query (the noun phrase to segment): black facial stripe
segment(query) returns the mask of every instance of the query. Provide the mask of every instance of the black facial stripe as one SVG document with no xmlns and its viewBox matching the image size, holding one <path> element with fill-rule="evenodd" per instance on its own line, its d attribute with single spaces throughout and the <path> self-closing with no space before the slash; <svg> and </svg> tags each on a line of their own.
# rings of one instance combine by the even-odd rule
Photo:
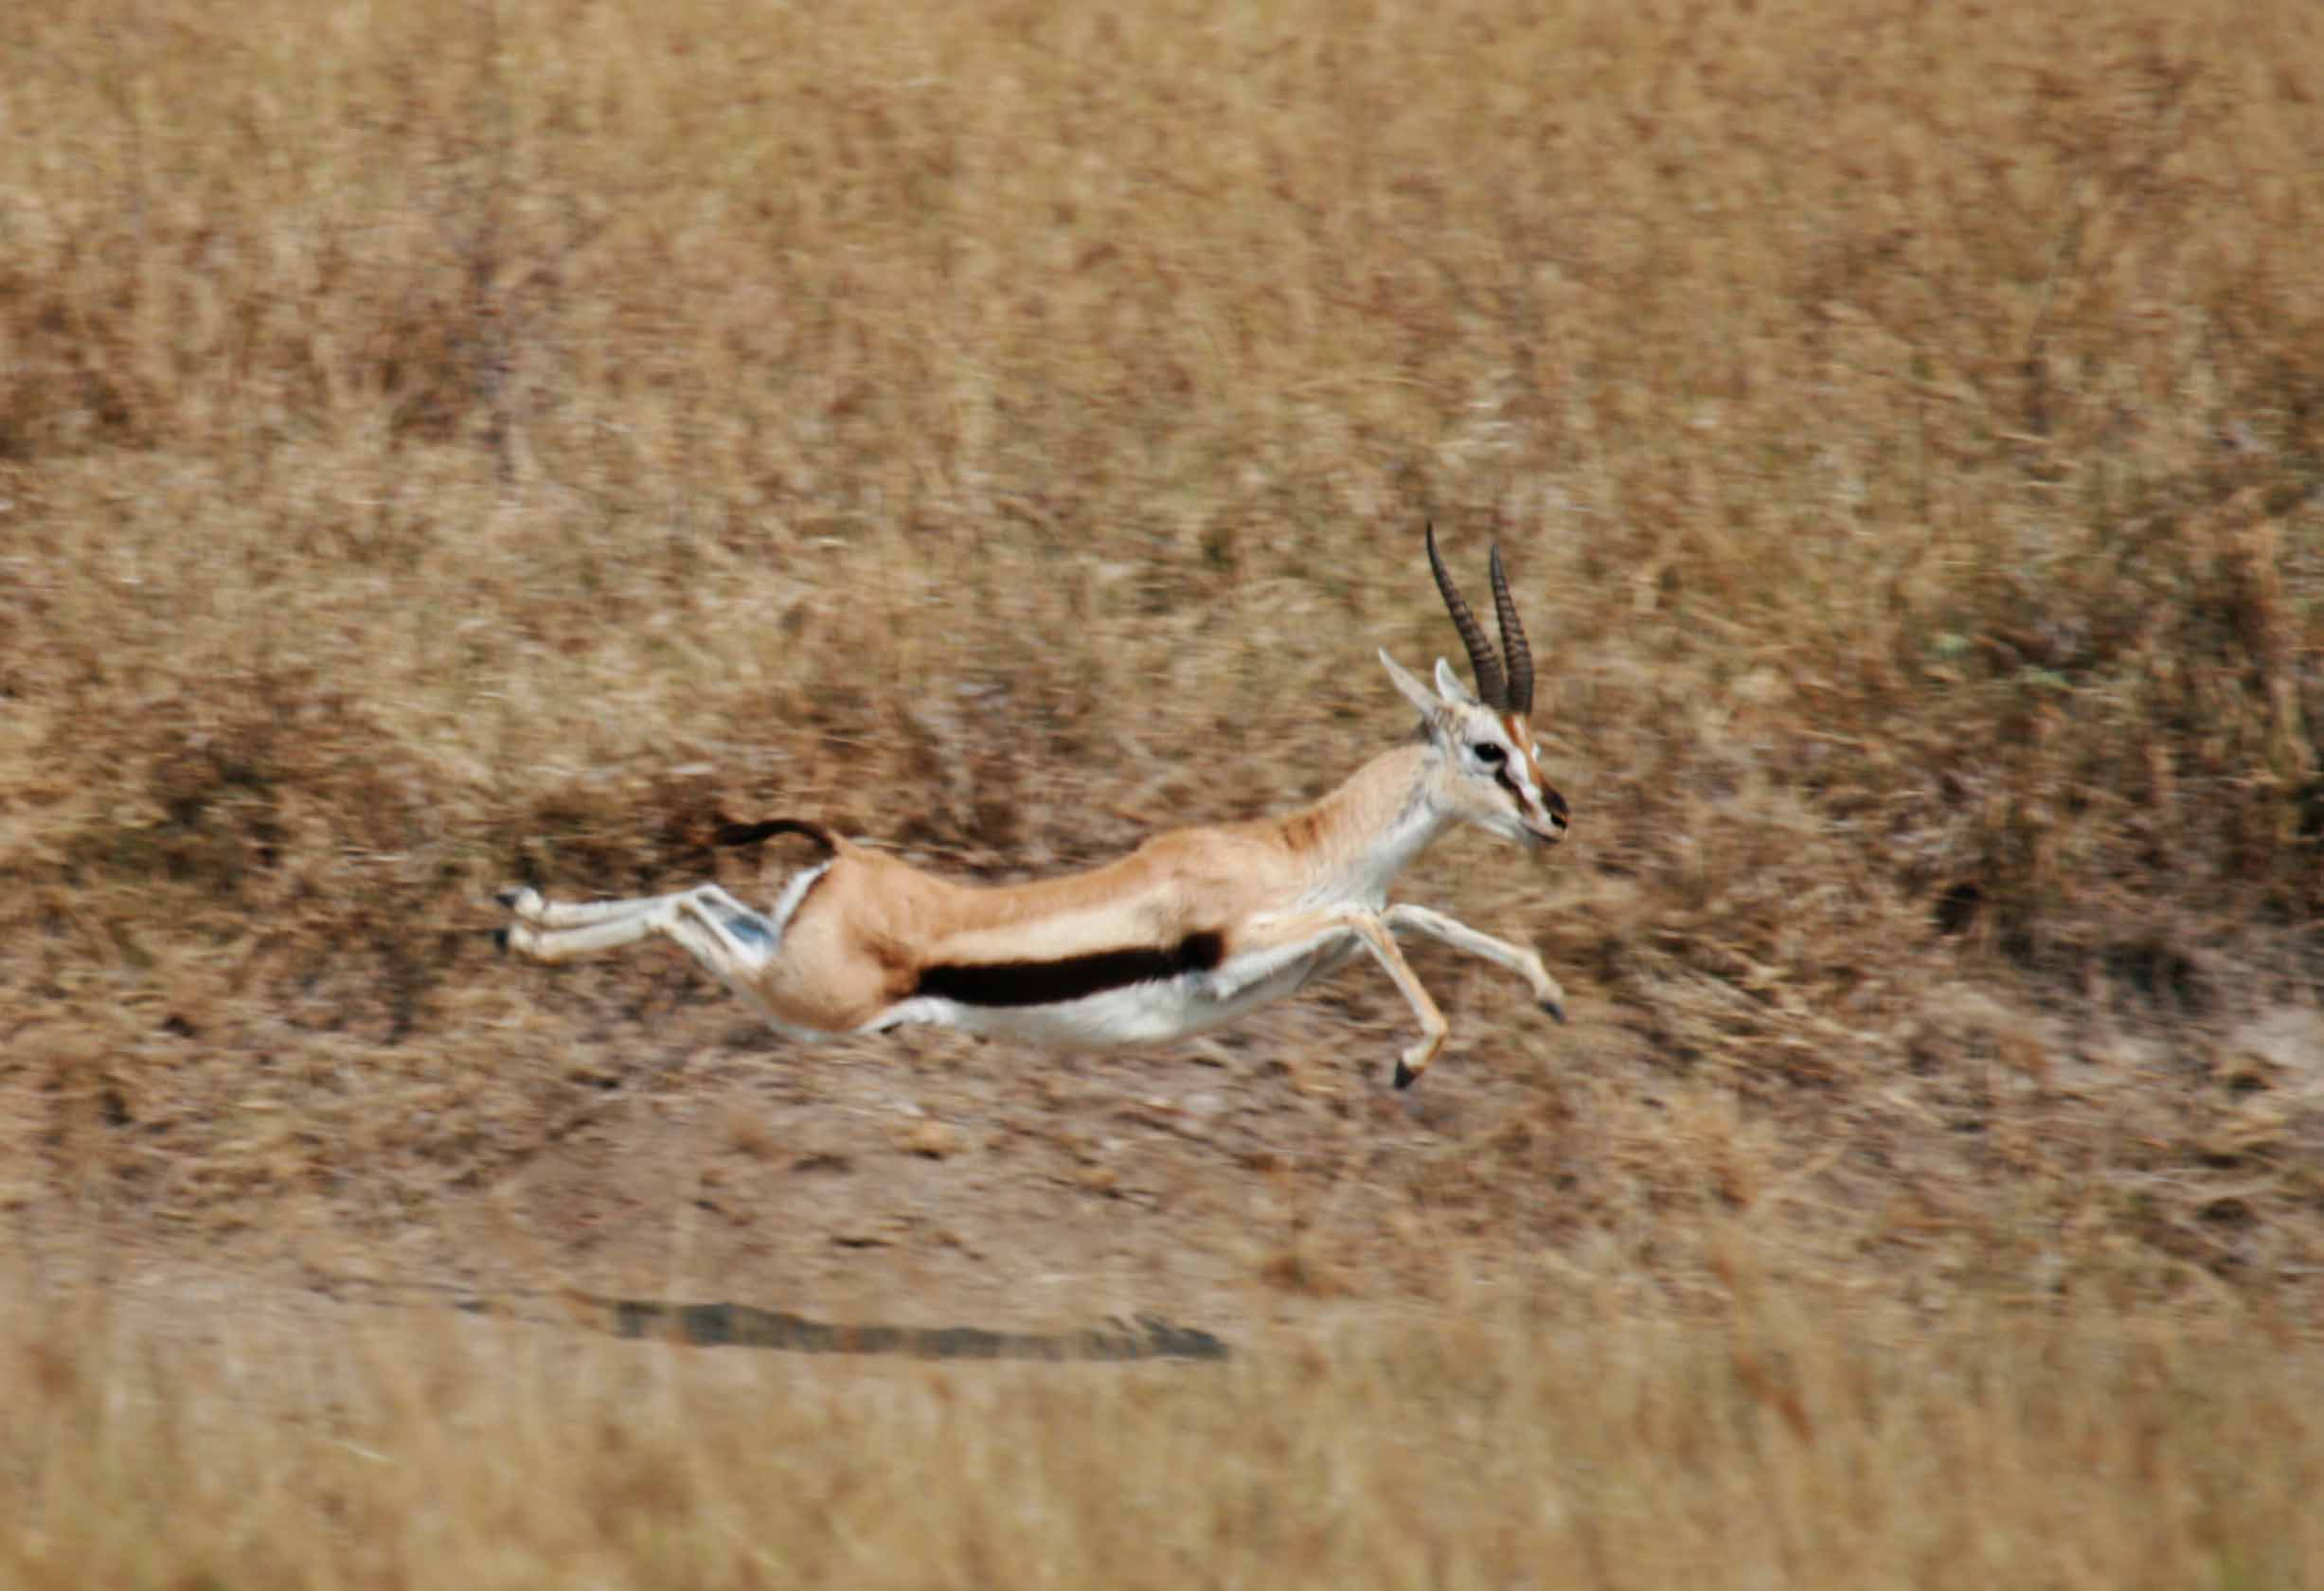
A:
<svg viewBox="0 0 2324 1591">
<path fill-rule="evenodd" d="M 937 965 L 922 971 L 914 992 L 945 998 L 968 1005 L 1011 1008 L 1057 1004 L 1135 984 L 1213 970 L 1224 957 L 1224 935 L 1213 930 L 1189 934 L 1174 946 L 1120 948 L 1044 961 L 1029 960 Z"/>
<path fill-rule="evenodd" d="M 1521 811 L 1525 810 L 1527 803 L 1522 791 L 1511 777 L 1506 763 L 1495 770 L 1495 782 L 1510 794 Z"/>
</svg>

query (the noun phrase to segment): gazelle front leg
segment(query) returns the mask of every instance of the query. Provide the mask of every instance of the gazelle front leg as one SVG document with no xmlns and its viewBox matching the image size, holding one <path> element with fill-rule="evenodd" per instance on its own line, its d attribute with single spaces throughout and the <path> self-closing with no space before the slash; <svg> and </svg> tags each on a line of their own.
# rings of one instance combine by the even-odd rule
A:
<svg viewBox="0 0 2324 1591">
<path fill-rule="evenodd" d="M 1399 903 L 1390 906 L 1384 917 L 1390 931 L 1409 929 L 1506 967 L 1527 978 L 1541 1008 L 1562 1024 L 1565 1019 L 1562 986 L 1550 975 L 1537 952 L 1486 935 L 1442 914 L 1421 906 Z"/>
<path fill-rule="evenodd" d="M 1405 997 L 1422 1030 L 1422 1037 L 1399 1057 L 1393 1079 L 1395 1088 L 1408 1088 L 1429 1065 L 1450 1031 L 1444 1016 L 1403 957 L 1379 915 L 1361 907 L 1350 905 L 1299 911 L 1261 921 L 1238 935 L 1232 952 L 1236 958 L 1253 952 L 1280 951 L 1285 961 L 1325 947 L 1347 933 L 1355 934 Z"/>
</svg>

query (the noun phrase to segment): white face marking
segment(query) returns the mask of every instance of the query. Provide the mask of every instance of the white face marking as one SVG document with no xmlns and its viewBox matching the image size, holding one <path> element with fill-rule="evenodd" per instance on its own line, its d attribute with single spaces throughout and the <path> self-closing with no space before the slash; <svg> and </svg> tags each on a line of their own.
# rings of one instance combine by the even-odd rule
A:
<svg viewBox="0 0 2324 1591">
<path fill-rule="evenodd" d="M 1522 738 L 1512 734 L 1508 737 L 1510 755 L 1507 766 L 1511 778 L 1525 796 L 1527 809 L 1530 811 L 1539 808 L 1542 794 L 1541 785 L 1529 748 Z"/>
<path fill-rule="evenodd" d="M 1493 833 L 1530 845 L 1553 844 L 1563 836 L 1563 827 L 1552 808 L 1559 805 L 1540 773 L 1528 726 L 1509 713 L 1449 703 L 1440 706 L 1434 723 L 1459 794 L 1456 801 L 1465 818 Z M 1499 750 L 1501 760 L 1493 761 L 1490 750 L 1479 756 L 1479 747 Z"/>
</svg>

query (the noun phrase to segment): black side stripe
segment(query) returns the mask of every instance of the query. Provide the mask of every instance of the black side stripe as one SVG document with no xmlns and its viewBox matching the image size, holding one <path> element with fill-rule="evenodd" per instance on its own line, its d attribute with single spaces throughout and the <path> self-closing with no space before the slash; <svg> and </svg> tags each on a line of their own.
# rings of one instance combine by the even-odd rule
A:
<svg viewBox="0 0 2324 1591">
<path fill-rule="evenodd" d="M 1014 961 L 936 965 L 921 972 L 914 992 L 968 1005 L 1014 1008 L 1055 1004 L 1086 997 L 1118 988 L 1215 969 L 1224 957 L 1224 935 L 1213 930 L 1189 934 L 1174 946 L 1120 948 L 1043 961 Z"/>
</svg>

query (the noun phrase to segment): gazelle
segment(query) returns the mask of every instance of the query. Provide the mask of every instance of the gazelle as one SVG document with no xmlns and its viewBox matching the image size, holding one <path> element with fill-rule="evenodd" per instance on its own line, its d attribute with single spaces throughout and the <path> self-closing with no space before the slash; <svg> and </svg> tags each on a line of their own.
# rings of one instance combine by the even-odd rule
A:
<svg viewBox="0 0 2324 1591">
<path fill-rule="evenodd" d="M 1386 903 L 1390 881 L 1446 828 L 1462 821 L 1534 849 L 1557 844 L 1568 831 L 1567 803 L 1543 778 L 1528 721 L 1534 692 L 1531 656 L 1495 545 L 1489 569 L 1505 656 L 1497 654 L 1439 559 L 1431 526 L 1424 541 L 1435 580 L 1469 653 L 1477 686 L 1473 694 L 1439 658 L 1433 691 L 1381 650 L 1389 679 L 1421 717 L 1411 740 L 1376 757 L 1319 801 L 1281 815 L 1157 833 L 1118 862 L 1063 878 L 1004 886 L 974 886 L 933 876 L 809 822 L 784 818 L 724 828 L 719 843 L 739 845 L 796 833 L 818 846 L 824 859 L 792 876 L 768 912 L 750 909 L 713 884 L 656 897 L 559 904 L 524 886 L 500 895 L 518 921 L 497 932 L 501 946 L 547 962 L 631 944 L 657 932 L 675 940 L 787 1036 L 809 1041 L 923 1023 L 1064 1047 L 1162 1042 L 1226 1024 L 1368 950 L 1408 1001 L 1421 1033 L 1396 1062 L 1394 1085 L 1410 1086 L 1444 1044 L 1448 1024 L 1396 946 L 1397 932 L 1418 932 L 1504 966 L 1526 979 L 1542 1009 L 1563 1022 L 1563 993 L 1535 951 L 1493 938 L 1421 905 Z"/>
</svg>

